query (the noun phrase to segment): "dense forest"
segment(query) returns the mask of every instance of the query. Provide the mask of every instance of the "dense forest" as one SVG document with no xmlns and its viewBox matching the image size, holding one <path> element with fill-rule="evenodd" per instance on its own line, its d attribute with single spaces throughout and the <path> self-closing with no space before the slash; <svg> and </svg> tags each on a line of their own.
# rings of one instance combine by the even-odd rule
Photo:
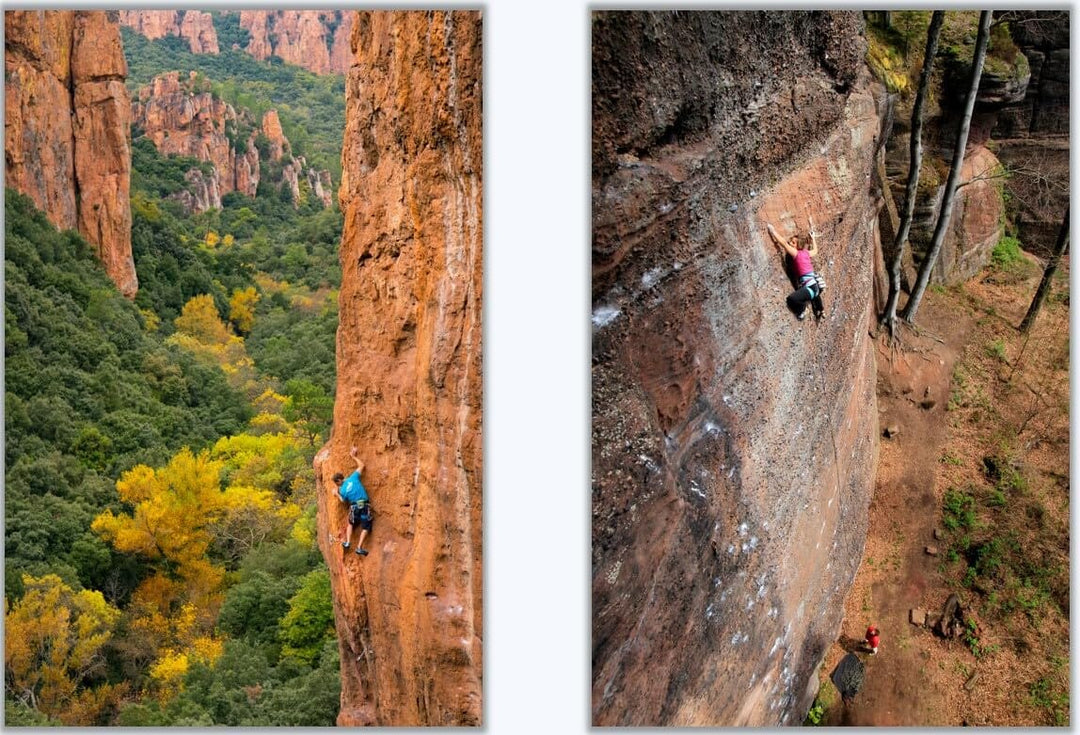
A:
<svg viewBox="0 0 1080 735">
<path fill-rule="evenodd" d="M 57 231 L 27 198 L 9 188 L 5 196 L 6 458 L 5 616 L 6 622 L 5 712 L 7 725 L 334 725 L 339 705 L 339 665 L 328 576 L 315 544 L 314 452 L 329 435 L 334 390 L 341 213 L 312 196 L 296 202 L 265 159 L 257 196 L 227 193 L 220 208 L 189 215 L 171 195 L 189 185 L 184 174 L 207 163 L 163 154 L 133 129 L 131 190 L 132 251 L 140 284 L 135 302 L 123 299 L 79 234 Z M 339 182 L 345 81 L 228 50 L 239 30 L 235 14 L 214 13 L 223 53 L 195 56 L 175 37 L 153 41 L 122 30 L 132 92 L 163 71 L 199 72 L 216 95 L 256 117 L 275 108 L 294 151 Z"/>
</svg>

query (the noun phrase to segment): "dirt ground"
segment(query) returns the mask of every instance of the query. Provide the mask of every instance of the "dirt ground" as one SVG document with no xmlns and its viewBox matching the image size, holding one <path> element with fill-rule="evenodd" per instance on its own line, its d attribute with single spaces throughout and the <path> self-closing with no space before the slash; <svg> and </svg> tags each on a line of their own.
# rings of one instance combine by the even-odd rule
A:
<svg viewBox="0 0 1080 735">
<path fill-rule="evenodd" d="M 1068 299 L 1049 302 L 1031 334 L 1042 355 L 1064 350 L 1064 367 L 1048 357 L 1029 370 L 1023 337 L 1016 332 L 1042 271 L 1033 264 L 1003 284 L 982 274 L 958 288 L 928 292 L 918 316 L 919 332 L 904 330 L 899 350 L 878 339 L 878 409 L 881 429 L 897 428 L 896 436 L 880 438 L 880 456 L 863 560 L 847 599 L 840 638 L 831 647 L 822 666 L 819 701 L 826 706 L 822 724 L 868 726 L 1052 725 L 1068 723 Z M 987 446 L 1000 439 L 1000 425 L 1023 426 L 1024 450 L 1038 466 L 1023 470 L 1033 479 L 1013 507 L 1046 508 L 1059 521 L 1041 536 L 1021 540 L 1023 544 L 1051 542 L 1065 548 L 1051 551 L 1064 567 L 1065 599 L 1032 616 L 1017 615 L 981 590 L 959 582 L 967 563 L 946 555 L 954 539 L 942 527 L 944 493 L 951 487 L 986 485 L 981 469 Z M 908 622 L 911 608 L 938 613 L 952 591 L 975 613 L 983 631 L 978 654 L 962 640 L 949 641 Z M 863 688 L 850 706 L 843 705 L 828 676 L 847 652 L 855 652 L 866 665 Z M 1038 420 L 1024 424 L 1026 400 L 1018 389 L 1008 390 L 1006 374 L 1011 384 L 1036 382 L 1050 393 L 1063 392 L 1048 410 L 1031 411 Z M 985 366 L 990 400 L 971 409 L 968 402 L 956 397 L 953 375 L 968 376 L 968 391 Z M 871 622 L 882 631 L 879 652 L 871 657 L 862 639 Z M 1046 696 L 1036 702 L 1035 695 L 1035 682 L 1045 682 Z M 991 528 L 994 520 L 988 516 L 976 529 Z M 1010 363 L 1027 371 L 1018 379 Z"/>
</svg>

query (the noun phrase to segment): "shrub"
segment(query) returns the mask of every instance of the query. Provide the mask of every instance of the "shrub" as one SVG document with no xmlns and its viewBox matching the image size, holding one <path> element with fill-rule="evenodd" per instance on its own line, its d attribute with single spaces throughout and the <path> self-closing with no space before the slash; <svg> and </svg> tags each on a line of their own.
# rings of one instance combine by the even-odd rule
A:
<svg viewBox="0 0 1080 735">
<path fill-rule="evenodd" d="M 991 258 L 993 266 L 1002 270 L 1008 270 L 1023 259 L 1020 248 L 1020 242 L 1016 237 L 1003 236 L 993 250 Z"/>
</svg>

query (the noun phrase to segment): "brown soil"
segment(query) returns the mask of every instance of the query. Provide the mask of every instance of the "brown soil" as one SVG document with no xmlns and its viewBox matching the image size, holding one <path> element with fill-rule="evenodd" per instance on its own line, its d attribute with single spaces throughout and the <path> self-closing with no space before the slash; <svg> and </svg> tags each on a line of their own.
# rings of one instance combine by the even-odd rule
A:
<svg viewBox="0 0 1080 735">
<path fill-rule="evenodd" d="M 1028 341 L 1017 330 L 1042 271 L 1030 262 L 1007 273 L 989 269 L 957 289 L 927 294 L 917 318 L 919 333 L 904 329 L 898 349 L 878 341 L 878 410 L 882 431 L 897 426 L 898 435 L 881 439 L 880 456 L 863 561 L 848 596 L 840 638 L 829 650 L 822 668 L 819 700 L 826 708 L 823 724 L 905 726 L 1005 725 L 1010 726 L 1068 724 L 1068 469 L 1068 268 L 1045 305 Z M 978 521 L 965 539 L 1009 538 L 1014 566 L 1044 570 L 1046 594 L 1026 610 L 1016 604 L 1031 590 L 1008 572 L 963 583 L 968 564 L 960 534 L 943 527 L 943 499 L 947 490 L 961 487 L 977 498 Z M 913 607 L 937 614 L 953 591 L 974 614 L 981 629 L 976 645 L 946 640 L 908 621 Z M 864 687 L 851 705 L 844 707 L 828 676 L 848 651 L 856 652 L 866 665 Z M 995 487 L 982 468 L 984 456 L 1007 453 L 1027 484 L 990 503 Z M 871 622 L 882 631 L 879 652 L 871 657 L 862 639 Z"/>
</svg>

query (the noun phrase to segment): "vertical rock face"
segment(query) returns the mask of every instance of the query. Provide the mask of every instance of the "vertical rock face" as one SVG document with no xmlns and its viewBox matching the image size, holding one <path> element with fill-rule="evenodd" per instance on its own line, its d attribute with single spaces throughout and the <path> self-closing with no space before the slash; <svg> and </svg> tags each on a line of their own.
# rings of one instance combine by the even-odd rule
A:
<svg viewBox="0 0 1080 735">
<path fill-rule="evenodd" d="M 263 135 L 266 137 L 269 147 L 269 156 L 272 161 L 279 161 L 287 151 L 289 144 L 283 133 L 278 115 L 276 110 L 268 110 L 263 117 L 261 127 Z"/>
<path fill-rule="evenodd" d="M 6 185 L 27 194 L 58 228 L 76 228 L 93 245 L 106 270 L 125 297 L 134 297 L 138 284 L 131 252 L 130 171 L 129 127 L 131 114 L 129 97 L 123 83 L 127 73 L 115 12 L 69 11 L 5 11 L 5 139 Z"/>
<path fill-rule="evenodd" d="M 840 628 L 844 599 L 862 555 L 876 457 L 875 370 L 869 328 L 880 200 L 873 186 L 881 125 L 874 96 L 880 89 L 866 78 L 861 14 L 839 12 L 599 13 L 593 14 L 593 358 L 592 515 L 593 722 L 600 725 L 755 726 L 800 723 L 816 691 L 815 669 Z M 808 215 L 814 218 L 821 244 L 815 267 L 828 280 L 823 320 L 798 322 L 784 304 L 792 286 L 765 228 L 770 221 L 784 234 L 806 236 Z"/>
<path fill-rule="evenodd" d="M 342 696 L 339 725 L 475 725 L 480 723 L 482 669 L 481 484 L 482 88 L 481 18 L 478 12 L 366 12 L 355 15 L 352 37 L 354 60 L 348 75 L 341 201 L 345 223 L 341 248 L 342 278 L 337 346 L 338 380 L 333 436 L 317 457 L 320 544 L 332 577 L 336 624 L 341 647 Z M 339 546 L 346 515 L 330 476 L 353 469 L 347 452 L 355 444 L 366 465 L 362 476 L 377 511 L 374 529 L 366 544 L 371 554 L 363 559 Z"/>
<path fill-rule="evenodd" d="M 1069 135 L 1069 85 L 1070 29 L 1068 17 L 1060 11 L 1013 11 L 1017 18 L 1009 24 L 1011 35 L 1027 59 L 1030 69 L 1030 79 L 1024 100 L 1001 113 L 993 136 L 998 139 L 1034 136 Z"/>
<path fill-rule="evenodd" d="M 192 53 L 219 54 L 218 40 L 211 15 L 207 12 L 192 10 L 123 10 L 119 12 L 121 23 L 152 40 L 170 35 L 179 37 L 187 41 Z"/>
<path fill-rule="evenodd" d="M 984 145 L 975 145 L 967 151 L 961 172 L 960 185 L 955 197 L 955 204 L 939 257 L 931 275 L 931 282 L 945 285 L 958 284 L 970 278 L 989 262 L 991 253 L 1003 234 L 1003 202 L 998 181 L 993 178 L 999 169 L 1000 163 L 996 156 Z M 940 203 L 945 188 L 943 183 L 937 190 L 933 200 L 918 210 L 912 224 L 910 240 L 919 252 L 923 253 L 931 241 L 940 210 Z"/>
<path fill-rule="evenodd" d="M 265 11 L 240 11 L 240 25 L 249 31 L 251 38 L 245 50 L 262 61 L 274 54 L 287 63 L 298 65 L 318 74 L 346 73 L 352 59 L 348 40 L 351 32 L 352 14 L 346 11 L 313 11 L 291 10 Z"/>
</svg>

